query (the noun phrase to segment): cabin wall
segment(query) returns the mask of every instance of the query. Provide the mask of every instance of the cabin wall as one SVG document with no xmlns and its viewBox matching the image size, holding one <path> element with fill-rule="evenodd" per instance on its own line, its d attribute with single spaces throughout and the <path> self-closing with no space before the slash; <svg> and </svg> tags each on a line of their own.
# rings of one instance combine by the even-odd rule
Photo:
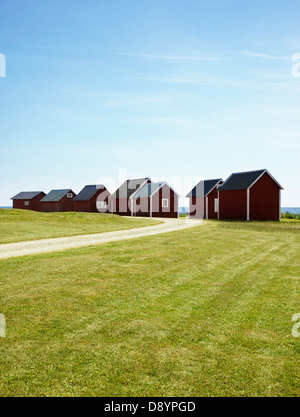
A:
<svg viewBox="0 0 300 417">
<path fill-rule="evenodd" d="M 37 211 L 42 211 L 42 204 L 40 201 L 45 195 L 45 193 L 42 193 L 30 200 L 23 199 L 21 200 L 13 200 L 13 208 L 16 209 L 28 210 Z M 25 202 L 28 201 L 29 205 L 27 206 L 25 206 Z"/>
<path fill-rule="evenodd" d="M 110 193 L 106 188 L 103 189 L 98 191 L 100 192 L 96 194 L 95 202 L 92 202 L 94 208 L 95 206 L 96 208 L 96 212 L 102 213 L 104 214 L 109 212 L 109 198 L 111 194 Z M 102 208 L 97 208 L 97 203 L 99 202 L 105 202 L 106 204 L 106 208 L 100 209 Z"/>
<path fill-rule="evenodd" d="M 60 203 L 58 202 L 43 202 L 42 205 L 42 211 L 45 212 L 58 212 L 62 211 L 61 208 Z"/>
<path fill-rule="evenodd" d="M 173 218 L 178 218 L 179 212 L 178 201 L 178 197 L 176 193 L 165 184 L 158 192 L 153 195 L 152 200 L 152 217 Z M 163 199 L 169 200 L 169 208 L 164 208 L 162 204 Z"/>
<path fill-rule="evenodd" d="M 108 204 L 108 198 L 110 194 L 106 189 L 99 189 L 97 192 L 90 200 L 86 201 L 74 201 L 74 210 L 77 212 L 103 213 L 107 213 L 108 211 L 108 205 L 107 208 L 105 209 L 98 209 L 97 206 L 97 202 L 105 202 Z"/>
<path fill-rule="evenodd" d="M 266 172 L 260 180 L 259 180 L 251 187 L 250 192 L 250 220 L 273 221 L 280 221 L 280 189 L 270 176 Z"/>
<path fill-rule="evenodd" d="M 30 200 L 13 200 L 13 208 L 16 209 L 28 210 L 32 210 L 32 201 Z M 28 201 L 29 203 L 29 205 L 27 206 L 25 206 L 25 201 Z"/>
<path fill-rule="evenodd" d="M 109 211 L 113 214 L 121 215 L 126 216 L 131 216 L 131 201 L 130 199 L 122 198 L 114 198 L 109 200 Z"/>
<path fill-rule="evenodd" d="M 43 202 L 42 205 L 42 211 L 45 212 L 69 212 L 74 211 L 74 203 L 73 199 L 77 195 L 73 193 L 73 198 L 68 198 L 66 195 L 61 201 L 57 202 Z"/>
<path fill-rule="evenodd" d="M 134 216 L 141 217 L 150 217 L 150 198 L 148 197 L 144 197 L 146 198 L 133 199 L 134 203 Z"/>
<path fill-rule="evenodd" d="M 90 201 L 74 201 L 74 211 L 83 213 L 87 212 L 91 212 L 92 207 L 91 206 Z"/>
<path fill-rule="evenodd" d="M 188 200 L 190 200 L 190 206 L 189 211 L 191 220 L 192 219 L 201 219 L 201 220 L 206 218 L 206 209 L 205 198 L 203 197 L 192 197 Z"/>
<path fill-rule="evenodd" d="M 247 190 L 232 190 L 228 191 L 219 191 L 219 219 L 228 220 L 247 220 Z"/>
<path fill-rule="evenodd" d="M 126 216 L 131 216 L 132 214 L 132 200 L 129 198 L 110 198 L 108 202 L 108 209 L 110 213 L 115 214 Z M 144 185 L 137 189 L 142 189 L 146 184 L 150 184 L 151 180 L 149 179 Z M 133 212 L 134 214 L 134 210 L 133 208 Z"/>
<path fill-rule="evenodd" d="M 152 217 L 174 218 L 178 218 L 178 197 L 174 191 L 170 189 L 166 184 L 160 190 L 153 195 L 152 200 L 152 208 L 151 205 L 151 201 L 150 197 L 134 199 L 134 215 L 138 217 L 151 217 L 151 208 L 152 210 Z M 169 202 L 169 208 L 162 207 L 162 200 L 166 198 Z"/>
<path fill-rule="evenodd" d="M 42 210 L 42 206 L 41 199 L 45 197 L 45 195 L 47 194 L 43 193 L 33 199 L 32 200 L 32 210 L 39 212 L 43 211 Z"/>
</svg>

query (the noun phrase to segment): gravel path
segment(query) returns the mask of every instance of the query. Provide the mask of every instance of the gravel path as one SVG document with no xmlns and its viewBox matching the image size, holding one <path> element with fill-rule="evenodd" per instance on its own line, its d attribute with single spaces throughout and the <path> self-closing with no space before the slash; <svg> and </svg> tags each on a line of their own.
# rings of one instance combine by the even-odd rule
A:
<svg viewBox="0 0 300 417">
<path fill-rule="evenodd" d="M 63 251 L 70 249 L 97 245 L 111 242 L 131 239 L 183 230 L 189 228 L 195 227 L 200 225 L 201 221 L 197 220 L 183 219 L 156 219 L 164 222 L 158 225 L 119 231 L 108 232 L 104 233 L 88 235 L 83 235 L 70 237 L 46 239 L 35 241 L 20 242 L 0 245 L 0 259 L 6 259 L 16 257 Z"/>
</svg>

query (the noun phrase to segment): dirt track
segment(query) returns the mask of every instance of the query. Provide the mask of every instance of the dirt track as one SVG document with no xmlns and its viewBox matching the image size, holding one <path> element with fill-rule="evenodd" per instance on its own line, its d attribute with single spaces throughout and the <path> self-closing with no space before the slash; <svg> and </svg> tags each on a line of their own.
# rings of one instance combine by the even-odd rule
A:
<svg viewBox="0 0 300 417">
<path fill-rule="evenodd" d="M 88 235 L 83 235 L 70 237 L 46 239 L 35 241 L 20 242 L 0 245 L 0 259 L 6 259 L 16 257 L 40 254 L 63 251 L 70 249 L 97 245 L 117 241 L 132 239 L 177 231 L 198 226 L 202 223 L 198 220 L 180 219 L 156 219 L 164 222 L 158 225 L 119 231 Z"/>
</svg>

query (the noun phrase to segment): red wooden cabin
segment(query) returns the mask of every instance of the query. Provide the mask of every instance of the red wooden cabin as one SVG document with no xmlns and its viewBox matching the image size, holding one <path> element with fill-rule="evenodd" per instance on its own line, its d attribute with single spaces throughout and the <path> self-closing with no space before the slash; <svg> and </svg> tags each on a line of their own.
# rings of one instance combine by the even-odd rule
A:
<svg viewBox="0 0 300 417">
<path fill-rule="evenodd" d="M 214 179 L 208 180 L 200 181 L 191 191 L 186 197 L 189 198 L 190 203 L 190 207 L 189 211 L 190 215 L 190 218 L 203 219 L 218 219 L 218 194 L 217 187 L 223 183 L 223 179 Z"/>
<path fill-rule="evenodd" d="M 148 184 L 152 182 L 150 178 L 143 178 L 130 180 L 125 181 L 109 198 L 109 209 L 110 213 L 126 216 L 131 216 L 133 212 L 133 198 L 134 194 L 144 187 L 147 183 Z"/>
<path fill-rule="evenodd" d="M 236 220 L 243 220 L 276 221 L 280 221 L 281 217 L 281 193 L 282 187 L 265 168 L 264 170 L 252 171 L 232 174 L 222 185 L 218 187 L 219 201 L 219 219 Z"/>
<path fill-rule="evenodd" d="M 63 190 L 53 190 L 48 194 L 41 200 L 42 206 L 42 212 L 67 212 L 74 211 L 74 204 L 73 200 L 76 195 L 71 189 L 65 189 Z"/>
<path fill-rule="evenodd" d="M 41 199 L 46 195 L 43 191 L 40 191 L 36 192 L 22 192 L 12 198 L 13 202 L 13 208 L 16 209 L 30 210 L 37 211 L 41 211 L 42 206 L 41 201 Z"/>
<path fill-rule="evenodd" d="M 178 218 L 179 214 L 179 195 L 170 185 L 165 182 L 159 183 L 151 183 L 146 185 L 134 194 L 132 198 L 133 216 L 151 217 L 174 218 Z"/>
<path fill-rule="evenodd" d="M 89 212 L 94 213 L 98 212 L 103 213 L 107 213 L 108 209 L 108 199 L 111 194 L 109 192 L 104 185 L 86 185 L 83 189 L 74 199 L 74 210 L 77 212 Z"/>
</svg>

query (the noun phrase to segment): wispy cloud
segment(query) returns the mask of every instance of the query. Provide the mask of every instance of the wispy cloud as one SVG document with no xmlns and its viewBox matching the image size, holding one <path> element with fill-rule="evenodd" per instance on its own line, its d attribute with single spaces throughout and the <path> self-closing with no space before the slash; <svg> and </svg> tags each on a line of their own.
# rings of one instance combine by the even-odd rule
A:
<svg viewBox="0 0 300 417">
<path fill-rule="evenodd" d="M 182 85 L 188 86 L 205 87 L 216 87 L 222 89 L 234 89 L 255 90 L 258 92 L 264 91 L 270 93 L 291 93 L 296 94 L 300 92 L 300 84 L 294 84 L 292 77 L 290 83 L 289 80 L 282 82 L 287 78 L 279 77 L 278 80 L 270 75 L 270 78 L 266 72 L 264 75 L 257 75 L 246 77 L 241 79 L 224 77 L 222 78 L 208 76 L 204 74 L 200 76 L 195 76 L 195 74 L 191 74 L 191 76 L 185 76 L 145 77 L 133 77 L 132 79 L 144 81 Z"/>
<path fill-rule="evenodd" d="M 94 49 L 86 48 L 69 47 L 67 46 L 63 47 L 59 47 L 50 45 L 30 44 L 27 44 L 26 46 L 31 48 L 38 49 L 50 50 L 57 51 L 67 52 L 92 53 L 104 53 L 104 51 Z"/>
<path fill-rule="evenodd" d="M 216 62 L 236 60 L 236 55 L 245 56 L 267 60 L 286 61 L 292 58 L 289 56 L 279 56 L 271 54 L 254 51 L 249 51 L 245 50 L 239 51 L 230 50 L 222 53 L 215 51 L 213 53 L 209 53 L 201 51 L 196 51 L 194 54 L 184 55 L 180 53 L 176 54 L 151 52 L 127 51 L 120 51 L 97 49 L 98 48 L 82 47 L 64 46 L 60 47 L 51 45 L 29 44 L 28 46 L 33 48 L 50 50 L 70 52 L 102 54 L 113 55 L 142 58 L 157 60 L 189 61 Z"/>
<path fill-rule="evenodd" d="M 130 52 L 111 52 L 116 55 L 127 56 L 129 56 L 143 58 L 155 59 L 160 60 L 168 60 L 189 61 L 225 61 L 225 59 L 220 57 L 214 56 L 202 56 L 198 55 L 192 56 L 179 55 L 161 54 L 142 53 Z"/>
<path fill-rule="evenodd" d="M 40 49 L 59 51 L 72 52 L 85 53 L 102 54 L 132 57 L 151 59 L 157 60 L 190 61 L 206 61 L 210 62 L 219 61 L 225 61 L 226 59 L 218 56 L 210 55 L 206 53 L 197 53 L 193 55 L 172 54 L 164 53 L 150 53 L 146 52 L 126 51 L 120 51 L 106 50 L 86 48 L 70 47 L 68 46 L 64 47 L 60 47 L 49 45 L 30 44 L 31 45 L 26 45 L 33 48 Z"/>
<path fill-rule="evenodd" d="M 282 61 L 291 60 L 291 57 L 289 56 L 279 56 L 271 55 L 263 53 L 251 51 L 239 51 L 238 53 L 242 55 L 258 58 L 266 60 L 273 60 Z"/>
</svg>

